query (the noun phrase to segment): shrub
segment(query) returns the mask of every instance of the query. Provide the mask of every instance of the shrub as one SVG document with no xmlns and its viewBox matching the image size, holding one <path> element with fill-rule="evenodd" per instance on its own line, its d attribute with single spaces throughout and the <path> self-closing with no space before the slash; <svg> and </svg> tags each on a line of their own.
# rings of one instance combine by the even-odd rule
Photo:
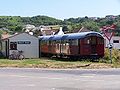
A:
<svg viewBox="0 0 120 90">
<path fill-rule="evenodd" d="M 117 49 L 112 49 L 112 61 L 115 62 L 120 62 L 120 51 Z M 108 48 L 105 48 L 105 54 L 104 58 L 106 62 L 109 62 L 110 58 L 110 53 Z"/>
</svg>

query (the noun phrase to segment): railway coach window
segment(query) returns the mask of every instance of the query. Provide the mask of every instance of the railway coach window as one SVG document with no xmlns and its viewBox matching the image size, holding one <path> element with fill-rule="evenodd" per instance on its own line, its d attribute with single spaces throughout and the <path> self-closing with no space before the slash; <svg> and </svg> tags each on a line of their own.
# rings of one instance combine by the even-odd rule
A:
<svg viewBox="0 0 120 90">
<path fill-rule="evenodd" d="M 56 43 L 56 41 L 52 41 L 52 45 L 55 45 Z"/>
<path fill-rule="evenodd" d="M 49 45 L 52 45 L 52 41 L 49 41 Z"/>
<path fill-rule="evenodd" d="M 57 44 L 61 42 L 62 41 L 58 40 L 54 42 Z"/>
<path fill-rule="evenodd" d="M 55 44 L 57 49 L 60 50 L 60 46 L 61 40 L 55 40 Z"/>
<path fill-rule="evenodd" d="M 90 44 L 90 38 L 85 38 L 84 40 L 84 44 Z"/>
<path fill-rule="evenodd" d="M 78 39 L 76 40 L 70 40 L 70 45 L 78 45 Z"/>
<path fill-rule="evenodd" d="M 92 45 L 96 44 L 96 37 L 91 37 L 91 43 Z"/>
<path fill-rule="evenodd" d="M 49 41 L 46 41 L 46 44 L 49 45 Z"/>
<path fill-rule="evenodd" d="M 46 41 L 41 41 L 40 45 L 41 44 L 42 45 L 46 45 Z"/>
<path fill-rule="evenodd" d="M 69 40 L 64 40 L 63 39 L 62 44 L 66 44 L 70 43 Z"/>
<path fill-rule="evenodd" d="M 97 41 L 98 43 L 99 44 L 104 44 L 104 39 L 100 38 L 99 37 Z"/>
</svg>

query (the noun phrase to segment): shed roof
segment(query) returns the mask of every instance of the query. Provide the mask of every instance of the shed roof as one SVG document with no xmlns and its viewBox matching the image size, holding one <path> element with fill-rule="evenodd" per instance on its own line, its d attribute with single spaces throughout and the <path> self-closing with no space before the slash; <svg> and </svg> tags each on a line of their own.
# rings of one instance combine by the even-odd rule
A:
<svg viewBox="0 0 120 90">
<path fill-rule="evenodd" d="M 26 34 L 33 37 L 38 38 L 34 36 L 24 32 L 25 33 L 20 33 L 12 35 L 6 38 L 2 39 L 3 41 L 6 40 L 7 40 L 18 35 L 22 34 Z"/>
</svg>

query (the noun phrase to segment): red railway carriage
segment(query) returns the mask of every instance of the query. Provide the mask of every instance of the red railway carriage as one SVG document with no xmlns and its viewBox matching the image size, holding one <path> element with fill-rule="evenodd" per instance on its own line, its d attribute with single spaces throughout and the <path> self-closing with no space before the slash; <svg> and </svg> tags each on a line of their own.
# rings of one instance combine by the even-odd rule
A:
<svg viewBox="0 0 120 90">
<path fill-rule="evenodd" d="M 83 32 L 79 33 L 75 33 L 60 35 L 43 36 L 40 36 L 40 43 L 41 53 L 44 55 L 54 55 L 59 56 L 76 57 L 85 58 L 85 57 L 89 58 L 93 57 L 91 58 L 96 58 L 103 57 L 104 55 L 104 39 L 100 33 L 96 32 Z"/>
</svg>

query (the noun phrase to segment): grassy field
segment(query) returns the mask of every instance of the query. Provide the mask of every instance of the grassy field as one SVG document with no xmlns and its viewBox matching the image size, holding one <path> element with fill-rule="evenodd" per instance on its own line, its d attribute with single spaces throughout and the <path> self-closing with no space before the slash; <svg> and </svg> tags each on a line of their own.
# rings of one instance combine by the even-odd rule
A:
<svg viewBox="0 0 120 90">
<path fill-rule="evenodd" d="M 79 68 L 90 69 L 94 69 L 98 68 L 96 69 L 103 68 L 110 68 L 114 67 L 114 64 L 102 63 L 98 62 L 82 61 L 70 61 L 66 60 L 68 61 L 64 60 L 52 59 L 44 58 L 40 58 L 42 59 L 31 59 L 17 60 L 1 59 L 0 60 L 0 67 L 11 67 L 26 68 L 57 68 L 61 69 L 72 68 Z"/>
<path fill-rule="evenodd" d="M 94 60 L 94 62 L 90 60 L 76 60 L 72 61 L 74 60 L 65 59 L 51 58 L 53 59 L 48 58 L 32 59 L 17 60 L 1 59 L 0 60 L 0 67 L 11 67 L 26 68 L 57 68 L 61 69 L 72 68 L 76 68 L 91 69 L 109 68 L 120 68 L 120 50 L 113 49 L 112 52 L 112 65 L 110 62 L 109 54 L 109 50 L 107 49 L 105 49 L 105 55 L 102 59 L 96 60 L 96 63 Z"/>
<path fill-rule="evenodd" d="M 83 60 L 79 61 L 81 60 L 72 61 L 68 59 L 67 60 L 65 59 L 66 60 L 54 58 L 51 59 L 49 58 L 32 59 L 17 60 L 1 59 L 0 60 L 0 67 L 11 67 L 26 68 L 56 68 L 61 69 L 72 68 L 76 68 L 91 69 L 109 68 L 120 68 L 120 50 L 113 49 L 112 52 L 112 65 L 110 62 L 109 53 L 109 49 L 105 49 L 105 56 L 101 59 L 100 59 L 95 62 L 90 61 L 92 60 Z"/>
</svg>

